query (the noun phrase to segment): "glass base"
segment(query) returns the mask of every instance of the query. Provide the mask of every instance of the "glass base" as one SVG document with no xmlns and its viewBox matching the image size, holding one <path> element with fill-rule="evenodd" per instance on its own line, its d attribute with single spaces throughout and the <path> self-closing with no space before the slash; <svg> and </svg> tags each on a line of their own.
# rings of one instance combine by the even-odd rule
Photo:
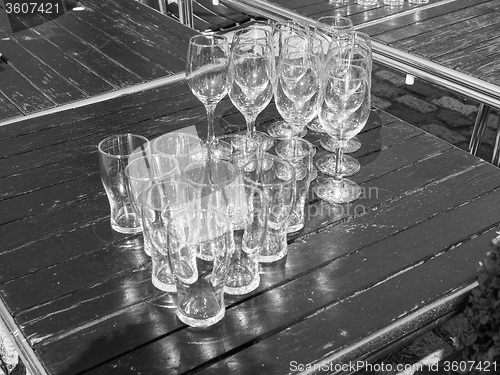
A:
<svg viewBox="0 0 500 375">
<path fill-rule="evenodd" d="M 320 141 L 321 146 L 326 150 L 331 152 L 335 152 L 335 151 L 340 145 L 341 143 L 329 136 L 324 136 Z M 342 149 L 343 153 L 352 153 L 358 151 L 361 147 L 361 143 L 358 138 L 354 137 L 347 141 Z"/>
<path fill-rule="evenodd" d="M 256 131 L 254 135 L 254 140 L 257 144 L 260 149 L 260 150 L 265 151 L 269 150 L 273 145 L 273 141 L 268 134 L 265 133 L 260 131 Z M 238 133 L 236 134 L 247 136 L 248 132 L 246 130 Z"/>
<path fill-rule="evenodd" d="M 257 272 L 257 275 L 253 277 L 253 279 L 249 284 L 241 286 L 233 286 L 225 285 L 224 288 L 224 292 L 231 295 L 241 295 L 246 294 L 258 288 L 258 287 L 260 283 L 260 276 Z"/>
<path fill-rule="evenodd" d="M 335 180 L 331 178 L 318 183 L 314 187 L 314 191 L 317 197 L 329 203 L 336 203 L 340 204 L 345 203 L 349 203 L 355 200 L 359 197 L 361 193 L 361 189 L 359 185 L 349 179 Z"/>
<path fill-rule="evenodd" d="M 302 138 L 303 137 L 307 134 L 307 130 L 305 129 L 304 129 L 298 133 L 292 132 L 291 128 L 287 125 L 285 121 L 279 120 L 281 121 L 276 121 L 269 125 L 267 129 L 268 134 L 272 137 L 278 138 L 281 137 L 292 137 L 297 136 Z"/>
<path fill-rule="evenodd" d="M 175 281 L 176 280 L 172 279 L 171 282 L 165 282 L 159 279 L 153 275 L 152 278 L 152 284 L 158 289 L 167 292 L 171 293 L 175 293 L 177 290 L 176 286 Z"/>
<path fill-rule="evenodd" d="M 316 165 L 319 171 L 323 173 L 331 176 L 335 176 L 336 160 L 336 154 L 329 154 L 324 156 L 317 160 Z M 358 160 L 348 155 L 342 155 L 342 159 L 341 163 L 340 174 L 343 176 L 351 176 L 359 172 L 360 168 L 360 164 Z"/>
<path fill-rule="evenodd" d="M 306 124 L 306 127 L 310 130 L 317 133 L 325 133 L 324 129 L 321 125 L 318 119 L 317 118 L 310 122 L 311 123 Z"/>
<path fill-rule="evenodd" d="M 177 312 L 177 317 L 184 323 L 192 327 L 207 327 L 215 324 L 220 321 L 224 317 L 225 313 L 225 308 L 222 308 L 216 315 L 210 318 L 204 319 L 197 319 L 191 318 L 185 315 L 178 311 Z"/>
</svg>

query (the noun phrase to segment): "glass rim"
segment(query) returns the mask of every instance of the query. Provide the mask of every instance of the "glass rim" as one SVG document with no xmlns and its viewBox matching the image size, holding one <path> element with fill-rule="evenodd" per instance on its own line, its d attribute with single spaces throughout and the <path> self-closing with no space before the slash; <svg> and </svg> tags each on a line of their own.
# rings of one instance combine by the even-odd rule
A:
<svg viewBox="0 0 500 375">
<path fill-rule="evenodd" d="M 113 139 L 125 138 L 133 137 L 137 139 L 141 139 L 145 141 L 141 146 L 147 145 L 141 150 L 145 151 L 149 149 L 151 142 L 144 136 L 138 134 L 132 133 L 121 133 L 117 134 L 111 135 L 101 140 L 98 145 L 98 149 L 101 154 L 111 158 L 122 159 L 127 158 L 132 154 L 112 154 L 108 152 L 103 149 L 103 145 Z"/>
<path fill-rule="evenodd" d="M 164 178 L 170 175 L 175 173 L 176 171 L 180 172 L 179 164 L 177 160 L 174 155 L 172 155 L 161 153 L 155 153 L 153 154 L 149 154 L 141 156 L 135 159 L 128 163 L 124 170 L 124 172 L 127 178 L 137 181 L 146 181 L 152 178 Z M 164 158 L 172 162 L 173 162 L 174 166 L 168 173 L 162 174 L 159 176 L 143 177 L 139 177 L 131 175 L 130 172 L 131 166 L 145 159 L 153 158 L 158 157 Z"/>
<path fill-rule="evenodd" d="M 217 209 L 206 209 L 196 208 L 194 209 L 188 209 L 182 210 L 174 215 L 171 219 L 167 225 L 167 230 L 168 236 L 170 236 L 180 243 L 190 245 L 194 245 L 200 243 L 197 241 L 188 241 L 180 239 L 174 233 L 173 229 L 175 225 L 178 225 L 179 219 L 183 216 L 194 213 L 203 213 L 208 214 L 210 213 L 218 217 L 217 223 L 221 223 L 221 220 L 224 221 L 224 227 L 227 228 L 223 233 L 214 237 L 209 238 L 208 241 L 213 241 L 223 237 L 232 232 L 231 221 L 228 215 L 222 211 Z"/>
<path fill-rule="evenodd" d="M 161 207 L 159 208 L 147 203 L 145 197 L 149 195 L 152 191 L 158 188 L 158 186 L 168 184 L 173 186 L 177 186 L 184 185 L 184 188 L 187 187 L 197 194 L 197 189 L 192 186 L 188 183 L 182 181 L 164 180 L 153 183 L 151 186 L 149 186 L 141 192 L 138 199 L 141 204 L 146 206 L 150 209 L 163 212 L 165 208 Z"/>
<path fill-rule="evenodd" d="M 206 42 L 204 43 L 200 41 L 205 40 L 215 40 L 224 43 L 228 44 L 228 40 L 226 36 L 220 34 L 212 33 L 204 33 L 192 36 L 189 40 L 189 44 L 191 45 L 202 46 L 212 46 L 217 44 L 215 44 Z"/>
<path fill-rule="evenodd" d="M 152 152 L 162 154 L 169 156 L 171 155 L 180 156 L 195 154 L 199 152 L 203 151 L 203 143 L 202 139 L 195 135 L 190 133 L 178 132 L 170 132 L 163 134 L 156 138 L 150 141 L 151 147 Z M 185 137 L 194 140 L 198 143 L 199 147 L 197 147 L 196 151 L 190 150 L 186 153 L 177 154 L 177 151 L 173 154 L 162 151 L 156 150 L 156 144 L 160 141 L 164 139 L 168 139 L 170 137 L 178 137 L 180 136 Z"/>
<path fill-rule="evenodd" d="M 233 178 L 217 183 L 212 183 L 210 184 L 206 183 L 202 183 L 190 180 L 186 177 L 186 173 L 193 165 L 198 164 L 203 166 L 207 164 L 208 160 L 198 161 L 194 161 L 188 164 L 184 170 L 183 174 L 183 178 L 189 181 L 188 183 L 194 185 L 198 187 L 208 187 L 212 186 L 217 187 L 222 187 L 227 186 L 237 179 L 240 170 L 237 166 L 230 162 L 222 159 L 214 159 L 209 161 L 210 163 L 223 164 L 228 166 L 233 170 L 231 174 Z"/>
<path fill-rule="evenodd" d="M 280 157 L 270 154 L 264 154 L 264 155 L 257 157 L 252 158 L 251 160 L 244 164 L 241 168 L 243 180 L 248 183 L 252 185 L 261 186 L 270 186 L 270 187 L 283 185 L 285 183 L 289 184 L 289 183 L 293 184 L 295 181 L 295 170 L 292 164 L 288 161 Z M 291 177 L 287 180 L 282 180 L 282 182 L 268 183 L 264 183 L 253 180 L 245 176 L 245 167 L 259 160 L 266 160 L 264 159 L 273 160 L 273 162 L 278 162 L 286 165 L 290 169 L 291 173 Z"/>
</svg>

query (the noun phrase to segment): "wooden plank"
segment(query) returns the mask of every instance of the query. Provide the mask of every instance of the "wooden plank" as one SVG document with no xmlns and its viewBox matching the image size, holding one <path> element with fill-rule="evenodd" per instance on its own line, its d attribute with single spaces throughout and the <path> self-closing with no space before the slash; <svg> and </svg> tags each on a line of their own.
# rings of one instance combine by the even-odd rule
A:
<svg viewBox="0 0 500 375">
<path fill-rule="evenodd" d="M 172 99 L 190 92 L 188 85 L 185 81 L 179 81 L 151 89 L 117 97 L 85 106 L 59 112 L 57 112 L 34 118 L 21 121 L 5 126 L 1 126 L 0 136 L 0 140 L 4 140 L 40 131 L 42 131 L 56 127 L 65 126 L 95 117 L 100 117 L 114 113 L 115 115 L 123 111 L 142 106 L 152 105 L 152 108 L 157 107 L 161 107 L 163 102 L 168 103 L 172 101 Z"/>
<path fill-rule="evenodd" d="M 5 37 L 0 40 L 0 48 L 5 55 L 9 57 L 9 65 L 22 75 L 35 87 L 55 104 L 63 104 L 80 99 L 86 98 L 87 95 L 67 80 L 57 72 L 30 53 L 9 37 Z"/>
<path fill-rule="evenodd" d="M 110 36 L 113 40 L 119 40 L 123 43 L 130 46 L 134 46 L 134 50 L 155 64 L 164 65 L 168 62 L 166 69 L 169 75 L 183 71 L 185 68 L 185 55 L 183 60 L 177 56 L 169 52 L 170 48 L 175 46 L 170 46 L 166 49 L 164 44 L 159 44 L 157 37 L 153 38 L 149 34 L 145 36 L 136 30 L 138 25 L 124 20 L 115 14 L 115 17 L 109 16 L 104 11 L 101 11 L 89 6 L 85 6 L 85 8 L 73 14 L 79 18 L 86 21 Z M 185 43 L 178 43 L 182 46 Z"/>
<path fill-rule="evenodd" d="M 90 6 L 94 9 L 100 11 L 108 17 L 119 20 L 118 24 L 125 26 L 130 30 L 135 32 L 143 41 L 143 43 L 158 47 L 164 51 L 165 55 L 170 55 L 163 61 L 168 61 L 169 65 L 178 62 L 182 69 L 174 72 L 183 71 L 186 63 L 187 47 L 185 36 L 190 34 L 195 36 L 196 32 L 182 29 L 185 34 L 182 38 L 176 29 L 165 30 L 156 25 L 142 19 L 133 14 L 127 13 L 127 9 L 122 8 L 121 2 L 110 1 L 103 3 L 102 1 L 90 0 L 85 0 L 86 6 Z"/>
<path fill-rule="evenodd" d="M 450 25 L 491 12 L 495 10 L 495 5 L 493 1 L 490 2 L 482 3 L 465 8 L 443 14 L 438 17 L 434 17 L 429 19 L 425 19 L 418 22 L 415 22 L 407 26 L 403 24 L 402 26 L 391 30 L 382 34 L 374 35 L 373 38 L 378 41 L 389 44 L 395 43 L 401 40 L 407 39 L 429 31 L 438 29 Z"/>
<path fill-rule="evenodd" d="M 390 19 L 386 22 L 382 22 L 366 27 L 361 27 L 360 30 L 373 36 L 401 27 L 405 27 L 411 24 L 425 20 L 441 16 L 441 15 L 461 9 L 469 7 L 473 5 L 477 5 L 481 3 L 489 2 L 492 0 L 459 0 L 443 4 L 445 5 L 433 7 L 429 9 L 424 8 L 415 13 L 410 14 Z"/>
<path fill-rule="evenodd" d="M 417 55 L 422 56 L 434 62 L 437 57 L 448 54 L 452 54 L 456 51 L 473 46 L 477 47 L 486 42 L 494 40 L 498 43 L 498 37 L 495 32 L 500 28 L 500 8 L 495 12 L 488 13 L 482 16 L 472 18 L 441 28 L 423 33 L 406 40 L 395 43 L 394 46 Z"/>
<path fill-rule="evenodd" d="M 411 227 L 376 244 L 373 238 L 367 239 L 371 245 L 359 248 L 349 241 L 342 245 L 346 232 L 356 232 L 359 238 L 366 222 L 370 238 L 373 233 L 373 223 L 380 223 L 380 228 L 401 220 L 413 219 L 414 214 L 420 215 L 423 202 L 427 205 L 432 194 L 451 188 L 456 192 L 456 184 L 444 183 L 434 186 L 417 198 L 423 201 L 408 214 L 398 208 L 397 212 L 404 213 L 396 218 L 393 211 L 390 221 L 360 221 L 353 221 L 341 224 L 328 233 L 322 232 L 304 242 L 292 244 L 287 261 L 287 274 L 288 282 L 272 289 L 267 284 L 265 292 L 231 307 L 227 312 L 224 322 L 201 332 L 189 329 L 178 330 L 174 326 L 170 333 L 142 347 L 90 372 L 94 374 L 115 373 L 129 373 L 131 366 L 135 372 L 155 373 L 161 368 L 170 373 L 180 373 L 203 366 L 205 361 L 227 352 L 237 351 L 290 326 L 331 304 L 345 299 L 391 275 L 436 253 L 438 249 L 446 250 L 449 246 L 473 235 L 487 223 L 498 223 L 500 216 L 491 205 L 489 200 L 500 196 L 500 192 L 488 193 L 474 201 L 474 209 L 463 205 L 451 211 L 428 220 L 419 225 Z M 301 264 L 290 259 L 297 255 L 315 259 L 317 248 L 320 259 L 326 261 L 321 268 L 308 266 L 311 273 L 294 279 L 288 273 L 288 264 Z M 70 342 L 64 338 L 46 348 L 38 348 L 42 352 L 71 347 L 72 340 L 85 340 L 84 332 L 79 332 L 78 337 L 74 336 Z M 471 226 L 463 212 L 483 212 L 486 208 L 488 212 L 481 222 Z M 136 322 L 137 327 L 127 328 L 127 332 L 136 331 L 145 317 L 140 314 L 125 317 L 127 322 Z M 120 333 L 115 331 L 114 337 L 106 336 L 108 348 L 113 348 L 121 339 Z M 393 250 L 394 262 L 387 262 L 380 254 L 389 251 Z M 162 353 L 162 361 L 143 361 L 154 353 Z M 457 219 L 460 230 L 449 230 L 443 233 L 441 224 L 447 223 L 446 229 L 454 225 Z M 369 275 L 359 273 L 361 269 L 366 270 L 362 264 L 374 264 Z M 391 207 L 410 201 L 417 203 L 411 198 L 396 201 Z M 64 369 L 74 373 L 81 369 L 70 365 Z M 177 350 L 166 352 L 166 344 L 169 348 L 173 342 Z M 337 240 L 333 243 L 325 239 L 334 234 Z M 191 361 L 181 361 L 185 354 L 190 356 Z M 109 326 L 116 321 L 112 318 L 103 326 Z M 214 345 L 207 345 L 214 337 L 218 337 Z M 416 245 L 408 248 L 402 247 L 410 242 Z M 475 273 L 477 267 L 471 264 L 470 270 Z M 467 190 L 469 186 L 465 184 L 458 190 Z M 342 255 L 342 249 L 349 252 L 347 256 Z M 289 362 L 280 361 L 282 367 Z M 257 310 L 254 306 L 266 306 Z M 255 372 L 255 358 L 252 367 Z M 326 260 L 329 254 L 331 261 Z M 66 341 L 64 346 L 61 341 Z"/>
<path fill-rule="evenodd" d="M 55 106 L 55 103 L 53 102 L 35 87 L 23 76 L 16 71 L 13 66 L 3 64 L 0 69 L 0 78 L 2 82 L 0 89 L 0 93 L 18 108 L 24 114 L 35 112 Z"/>
<path fill-rule="evenodd" d="M 23 114 L 17 107 L 0 92 L 0 121 L 3 120 L 14 117 L 22 116 Z M 2 75 L 2 73 L 3 67 L 0 67 L 0 75 Z"/>
<path fill-rule="evenodd" d="M 58 48 L 43 38 L 39 32 L 33 29 L 29 29 L 21 32 L 16 36 L 16 42 L 32 54 L 63 76 L 74 85 L 89 96 L 95 95 L 110 91 L 114 88 L 108 83 L 80 63 L 64 53 Z"/>
<path fill-rule="evenodd" d="M 144 57 L 141 53 L 135 50 L 134 44 L 128 45 L 108 34 L 99 28 L 79 18 L 73 12 L 67 14 L 63 17 L 58 18 L 54 22 L 72 34 L 80 38 L 93 47 L 98 49 L 104 54 L 140 77 L 145 81 L 167 76 L 171 74 L 169 70 L 165 67 Z"/>
<path fill-rule="evenodd" d="M 111 59 L 99 49 L 87 43 L 80 38 L 65 30 L 55 23 L 51 22 L 44 25 L 43 29 L 39 29 L 43 38 L 49 41 L 66 54 L 70 55 L 74 59 L 117 89 L 130 86 L 139 83 L 143 81 L 143 79 L 120 64 Z"/>
</svg>

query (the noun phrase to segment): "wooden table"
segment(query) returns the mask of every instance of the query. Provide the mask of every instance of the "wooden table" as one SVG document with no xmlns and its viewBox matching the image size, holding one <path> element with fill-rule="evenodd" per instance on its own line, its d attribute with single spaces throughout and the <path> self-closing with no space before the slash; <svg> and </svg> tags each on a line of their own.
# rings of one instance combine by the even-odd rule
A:
<svg viewBox="0 0 500 375">
<path fill-rule="evenodd" d="M 196 32 L 134 0 L 111 0 L 104 2 L 96 0 L 60 0 L 59 14 L 11 14 L 7 17 L 6 8 L 0 8 L 0 52 L 9 58 L 9 64 L 0 64 L 0 121 L 37 113 L 41 111 L 62 107 L 66 108 L 97 100 L 101 97 L 108 98 L 128 88 L 137 90 L 143 86 L 150 87 L 184 71 L 188 39 Z"/>
<path fill-rule="evenodd" d="M 14 335 L 24 361 L 33 374 L 164 374 L 191 373 L 286 374 L 305 364 L 348 363 L 355 360 L 373 360 L 455 313 L 466 299 L 500 221 L 500 171 L 493 166 L 379 110 L 374 110 L 360 138 L 364 146 L 356 154 L 363 167 L 354 178 L 364 189 L 364 195 L 352 205 L 330 207 L 312 196 L 308 197 L 306 228 L 291 237 L 287 259 L 262 268 L 262 283 L 256 292 L 240 297 L 227 297 L 227 314 L 219 324 L 207 329 L 186 328 L 165 305 L 169 297 L 150 284 L 150 259 L 143 253 L 141 236 L 126 236 L 111 231 L 107 201 L 98 173 L 97 143 L 112 133 L 134 132 L 151 137 L 173 130 L 195 125 L 201 135 L 205 134 L 205 110 L 190 92 L 185 82 L 175 82 L 165 86 L 0 127 L 0 193 L 0 289 L 2 319 Z M 243 126 L 242 118 L 226 98 L 217 108 L 218 132 L 233 131 Z M 278 114 L 271 105 L 258 119 L 263 128 Z"/>
</svg>

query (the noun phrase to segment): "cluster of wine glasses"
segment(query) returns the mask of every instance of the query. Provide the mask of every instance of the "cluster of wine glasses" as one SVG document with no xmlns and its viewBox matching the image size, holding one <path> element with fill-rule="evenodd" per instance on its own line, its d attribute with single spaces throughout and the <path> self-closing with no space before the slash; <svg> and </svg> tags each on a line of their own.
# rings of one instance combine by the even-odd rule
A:
<svg viewBox="0 0 500 375">
<path fill-rule="evenodd" d="M 357 151 L 362 145 L 356 137 L 367 121 L 370 111 L 371 70 L 372 66 L 370 38 L 365 34 L 355 31 L 351 21 L 343 16 L 321 17 L 313 26 L 294 21 L 284 21 L 272 23 L 256 23 L 235 32 L 230 43 L 227 37 L 215 34 L 203 34 L 191 38 L 188 52 L 187 71 L 187 80 L 192 91 L 206 107 L 208 120 L 208 130 L 206 144 L 209 155 L 220 151 L 214 132 L 214 111 L 218 102 L 227 94 L 233 104 L 244 116 L 247 128 L 245 136 L 256 143 L 262 152 L 266 152 L 276 138 L 302 138 L 309 131 L 323 134 L 320 143 L 323 148 L 331 153 L 316 160 L 315 169 L 330 177 L 315 182 L 314 191 L 319 198 L 331 203 L 349 203 L 360 196 L 361 188 L 348 178 L 358 172 L 361 166 L 356 159 L 346 154 Z M 256 130 L 256 118 L 269 104 L 273 98 L 276 108 L 283 119 L 269 124 L 265 133 Z M 296 158 L 297 151 L 291 146 L 280 157 L 290 160 Z"/>
</svg>

